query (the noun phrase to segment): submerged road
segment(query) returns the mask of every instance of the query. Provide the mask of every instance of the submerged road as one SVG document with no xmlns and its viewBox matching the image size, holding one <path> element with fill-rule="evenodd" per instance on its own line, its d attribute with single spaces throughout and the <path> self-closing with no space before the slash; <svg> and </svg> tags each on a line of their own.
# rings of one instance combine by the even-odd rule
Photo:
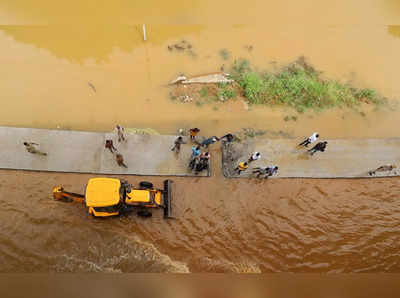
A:
<svg viewBox="0 0 400 298">
<path fill-rule="evenodd" d="M 223 172 L 225 177 L 243 177 L 247 178 L 252 177 L 252 169 L 255 167 L 262 167 L 271 165 L 275 165 L 279 167 L 278 174 L 272 178 L 348 178 L 381 177 L 400 176 L 400 169 L 395 168 L 391 171 L 377 172 L 371 177 L 368 172 L 374 170 L 383 165 L 400 165 L 400 138 L 392 138 L 388 139 L 340 139 L 326 140 L 328 143 L 325 152 L 318 152 L 311 156 L 306 150 L 312 148 L 318 141 L 306 148 L 298 148 L 297 145 L 303 140 L 299 139 L 254 139 L 247 142 L 235 143 L 223 143 Z M 261 153 L 261 159 L 251 162 L 247 170 L 238 175 L 234 171 L 239 162 L 247 161 L 251 154 L 256 151 Z"/>
<path fill-rule="evenodd" d="M 126 141 L 119 143 L 115 133 L 108 133 L 73 131 L 40 129 L 24 128 L 0 127 L 1 150 L 0 161 L 0 168 L 43 171 L 81 173 L 106 174 L 163 175 L 176 176 L 205 176 L 209 174 L 205 171 L 197 175 L 188 170 L 187 166 L 191 155 L 191 144 L 182 145 L 180 153 L 176 154 L 171 149 L 177 136 L 127 134 Z M 106 139 L 112 139 L 115 146 L 124 157 L 124 161 L 128 168 L 118 166 L 115 159 L 115 155 L 111 153 L 109 149 L 105 148 Z M 29 153 L 25 150 L 24 142 L 34 142 L 39 144 L 39 150 L 48 153 L 47 157 Z"/>
<path fill-rule="evenodd" d="M 0 168 L 43 171 L 106 174 L 122 174 L 168 176 L 198 176 L 187 169 L 187 165 L 191 155 L 191 144 L 182 144 L 180 154 L 170 151 L 177 136 L 128 134 L 126 142 L 118 143 L 116 134 L 108 133 L 22 128 L 0 127 L 1 150 L 0 161 Z M 391 171 L 379 172 L 372 176 L 367 173 L 383 165 L 395 165 L 400 163 L 400 138 L 380 139 L 341 139 L 327 140 L 328 144 L 325 152 L 318 152 L 312 156 L 307 154 L 307 150 L 296 146 L 301 140 L 297 139 L 259 139 L 248 139 L 242 142 L 222 143 L 222 171 L 225 177 L 239 177 L 233 170 L 239 162 L 247 160 L 254 151 L 260 151 L 262 158 L 251 163 L 248 170 L 241 173 L 240 177 L 252 177 L 252 168 L 273 165 L 279 166 L 279 173 L 273 178 L 355 178 L 400 176 L 400 170 L 395 168 Z M 123 155 L 128 168 L 118 166 L 114 155 L 104 146 L 107 139 L 112 139 L 119 152 Z M 47 156 L 28 153 L 23 145 L 24 141 L 38 143 L 40 150 L 46 152 Z M 203 171 L 199 176 L 208 176 L 207 172 Z"/>
</svg>

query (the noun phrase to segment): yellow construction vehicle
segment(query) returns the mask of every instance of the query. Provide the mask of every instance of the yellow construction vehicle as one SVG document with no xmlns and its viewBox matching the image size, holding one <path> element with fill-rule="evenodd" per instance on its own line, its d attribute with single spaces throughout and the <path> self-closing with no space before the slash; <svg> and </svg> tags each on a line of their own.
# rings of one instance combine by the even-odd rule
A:
<svg viewBox="0 0 400 298">
<path fill-rule="evenodd" d="M 106 217 L 119 215 L 134 211 L 140 216 L 145 217 L 152 217 L 151 208 L 159 208 L 164 209 L 164 218 L 171 218 L 172 189 L 171 188 L 172 180 L 164 180 L 164 189 L 158 189 L 154 188 L 152 183 L 144 181 L 140 182 L 138 188 L 134 187 L 125 180 L 113 178 L 91 178 L 88 182 L 84 195 L 65 191 L 62 186 L 58 186 L 53 189 L 53 197 L 57 200 L 67 202 L 77 202 L 85 204 L 89 213 L 95 217 Z"/>
</svg>

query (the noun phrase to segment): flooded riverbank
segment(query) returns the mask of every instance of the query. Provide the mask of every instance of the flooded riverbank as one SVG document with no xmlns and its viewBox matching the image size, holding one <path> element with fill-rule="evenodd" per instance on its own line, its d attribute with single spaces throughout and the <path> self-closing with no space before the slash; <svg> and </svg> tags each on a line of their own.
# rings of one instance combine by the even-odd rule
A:
<svg viewBox="0 0 400 298">
<path fill-rule="evenodd" d="M 400 88 L 398 83 L 400 42 L 400 5 L 395 0 L 367 1 L 255 1 L 243 3 L 198 1 L 183 4 L 177 1 L 149 1 L 140 3 L 123 1 L 85 2 L 75 0 L 62 3 L 46 0 L 35 1 L 7 0 L 0 3 L 1 95 L 0 125 L 26 127 L 110 131 L 118 122 L 127 127 L 151 127 L 165 134 L 175 133 L 178 128 L 200 127 L 203 135 L 218 135 L 248 127 L 270 131 L 269 135 L 306 136 L 316 130 L 325 138 L 375 138 L 398 137 L 400 109 L 381 109 L 376 111 L 367 105 L 360 111 L 333 109 L 318 113 L 297 114 L 294 110 L 251 106 L 248 111 L 241 101 L 201 106 L 175 103 L 169 99 L 167 83 L 182 73 L 189 76 L 218 71 L 239 58 L 246 58 L 259 70 L 276 68 L 303 56 L 328 78 L 349 82 L 360 88 L 371 88 L 398 103 Z M 133 217 L 97 221 L 89 218 L 80 206 L 53 202 L 50 189 L 61 183 L 73 191 L 81 192 L 90 175 L 0 171 L 0 213 L 4 223 L 0 229 L 0 248 L 1 272 L 205 272 L 398 272 L 399 182 L 397 178 L 369 180 L 314 180 L 234 181 L 223 179 L 218 171 L 212 179 L 176 178 L 176 221 L 166 221 L 156 216 L 149 221 Z M 192 45 L 192 53 L 168 50 L 168 45 L 184 40 Z M 213 168 L 220 169 L 218 150 L 214 148 Z M 146 23 L 148 39 L 143 43 L 141 25 Z M 226 60 L 220 54 L 224 48 L 231 54 Z M 161 184 L 161 177 L 145 178 Z M 144 178 L 124 177 L 135 183 Z"/>
<path fill-rule="evenodd" d="M 244 57 L 260 69 L 266 69 L 292 61 L 304 54 L 311 63 L 323 71 L 325 76 L 351 82 L 356 86 L 373 88 L 386 97 L 395 99 L 399 97 L 400 90 L 396 81 L 397 70 L 400 66 L 393 55 L 400 49 L 400 39 L 388 32 L 388 26 L 378 26 L 361 32 L 359 27 L 302 27 L 290 26 L 281 28 L 285 33 L 255 26 L 224 26 L 217 28 L 197 25 L 179 26 L 148 25 L 148 42 L 143 42 L 139 26 L 114 26 L 108 27 L 51 25 L 45 26 L 0 26 L 0 41 L 4 55 L 0 58 L 2 65 L 2 95 L 8 106 L 0 112 L 1 125 L 49 128 L 60 128 L 104 131 L 109 130 L 118 122 L 128 127 L 152 127 L 164 133 L 173 133 L 178 127 L 200 126 L 205 134 L 222 133 L 228 129 L 237 130 L 243 127 L 268 128 L 279 130 L 288 130 L 297 135 L 307 134 L 311 127 L 322 126 L 331 137 L 353 137 L 396 136 L 393 123 L 400 116 L 398 110 L 369 112 L 367 118 L 354 111 L 336 110 L 314 114 L 299 114 L 297 123 L 284 122 L 284 116 L 296 113 L 291 110 L 254 107 L 247 111 L 240 101 L 217 106 L 217 110 L 211 105 L 201 106 L 176 104 L 169 99 L 166 84 L 180 73 L 195 75 L 219 70 L 222 65 L 228 66 L 237 58 Z M 195 57 L 184 53 L 168 51 L 167 46 L 182 39 L 190 40 Z M 219 54 L 221 49 L 228 49 L 232 54 L 229 60 L 223 60 Z M 253 45 L 253 50 L 249 52 L 245 45 Z M 268 40 L 257 37 L 267 35 Z M 301 36 L 303 41 L 295 41 Z M 328 49 L 335 50 L 331 54 Z"/>
</svg>

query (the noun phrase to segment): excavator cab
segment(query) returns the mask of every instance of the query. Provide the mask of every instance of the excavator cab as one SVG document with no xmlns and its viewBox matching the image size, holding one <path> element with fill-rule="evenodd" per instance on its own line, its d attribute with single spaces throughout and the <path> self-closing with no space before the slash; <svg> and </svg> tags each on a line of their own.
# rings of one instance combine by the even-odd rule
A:
<svg viewBox="0 0 400 298">
<path fill-rule="evenodd" d="M 154 188 L 152 183 L 144 181 L 140 183 L 138 188 L 134 187 L 126 181 L 114 178 L 90 178 L 86 188 L 85 195 L 78 194 L 65 191 L 62 187 L 58 186 L 53 189 L 53 197 L 57 200 L 68 202 L 79 202 L 85 204 L 89 213 L 95 217 L 104 217 L 115 216 L 134 211 L 136 210 L 139 216 L 148 217 L 152 217 L 151 208 L 163 208 L 165 218 L 171 218 L 171 186 L 172 180 L 164 180 L 164 189 L 158 189 Z"/>
<path fill-rule="evenodd" d="M 86 188 L 85 197 L 85 203 L 89 213 L 90 214 L 96 217 L 105 217 L 119 215 L 121 208 L 121 203 L 123 202 L 123 198 L 120 193 L 121 187 L 121 182 L 119 179 L 107 178 L 93 178 L 89 180 Z"/>
</svg>

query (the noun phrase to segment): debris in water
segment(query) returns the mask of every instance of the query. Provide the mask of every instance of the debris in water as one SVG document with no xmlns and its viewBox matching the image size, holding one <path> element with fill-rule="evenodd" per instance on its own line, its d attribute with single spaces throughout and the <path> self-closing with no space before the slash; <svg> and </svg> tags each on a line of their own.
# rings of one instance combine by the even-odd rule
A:
<svg viewBox="0 0 400 298">
<path fill-rule="evenodd" d="M 170 82 L 171 85 L 187 80 L 187 78 L 185 76 L 181 75 L 182 76 L 178 76 L 177 78 Z"/>
<path fill-rule="evenodd" d="M 90 86 L 95 93 L 97 92 L 95 87 L 92 83 L 88 82 L 89 88 Z"/>
</svg>

